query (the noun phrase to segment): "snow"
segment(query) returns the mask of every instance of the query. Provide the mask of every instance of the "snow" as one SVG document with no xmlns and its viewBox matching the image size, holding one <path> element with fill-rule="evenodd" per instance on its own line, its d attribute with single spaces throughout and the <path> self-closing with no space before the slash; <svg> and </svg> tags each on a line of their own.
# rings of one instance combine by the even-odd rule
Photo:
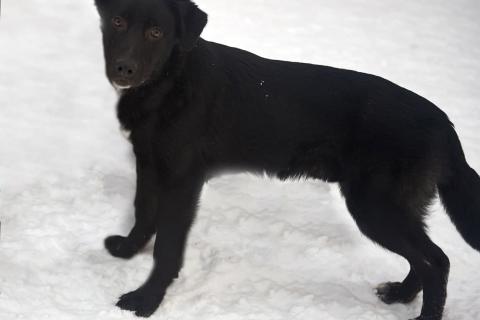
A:
<svg viewBox="0 0 480 320">
<path fill-rule="evenodd" d="M 15 1 L 3 1 L 0 25 L 0 217 L 3 225 L 0 246 L 0 319 L 74 319 L 134 319 L 133 315 L 113 307 L 118 296 L 139 286 L 146 278 L 152 265 L 151 245 L 131 261 L 122 261 L 109 256 L 103 248 L 103 237 L 112 234 L 126 234 L 132 224 L 132 201 L 135 185 L 134 167 L 129 143 L 121 136 L 114 110 L 116 95 L 105 79 L 98 18 L 92 1 L 39 0 Z M 361 236 L 348 213 L 336 186 L 311 181 L 282 183 L 249 175 L 232 175 L 213 180 L 205 187 L 197 220 L 190 237 L 183 271 L 153 319 L 239 320 L 342 319 L 362 320 L 411 318 L 419 314 L 421 298 L 410 305 L 385 306 L 373 295 L 373 287 L 382 282 L 403 279 L 409 267 L 402 259 L 379 248 Z M 200 6 L 210 14 L 210 22 L 204 34 L 207 39 L 243 48 L 268 57 L 330 65 L 378 74 L 429 98 L 447 112 L 456 125 L 471 165 L 480 171 L 480 140 L 477 129 L 480 122 L 480 40 L 480 2 L 476 0 L 296 0 L 246 0 L 240 1 L 198 0 Z M 465 244 L 437 203 L 430 218 L 431 235 L 450 257 L 452 265 L 445 319 L 468 320 L 480 318 L 480 255 Z"/>
</svg>

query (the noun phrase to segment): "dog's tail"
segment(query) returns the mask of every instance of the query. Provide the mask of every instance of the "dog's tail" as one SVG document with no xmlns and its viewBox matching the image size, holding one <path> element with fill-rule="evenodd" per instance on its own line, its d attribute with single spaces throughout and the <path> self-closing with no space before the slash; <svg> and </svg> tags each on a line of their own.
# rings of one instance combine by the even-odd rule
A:
<svg viewBox="0 0 480 320">
<path fill-rule="evenodd" d="M 443 204 L 448 214 L 458 230 L 467 243 L 475 249 L 480 251 L 480 176 L 468 165 L 459 139 L 452 125 L 447 141 L 449 150 L 450 175 L 438 185 L 439 194 Z"/>
</svg>

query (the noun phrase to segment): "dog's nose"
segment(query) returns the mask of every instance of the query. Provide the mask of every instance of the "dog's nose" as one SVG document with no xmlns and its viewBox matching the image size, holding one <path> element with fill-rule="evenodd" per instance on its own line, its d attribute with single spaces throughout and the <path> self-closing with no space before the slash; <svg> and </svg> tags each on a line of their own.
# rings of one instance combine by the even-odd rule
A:
<svg viewBox="0 0 480 320">
<path fill-rule="evenodd" d="M 133 77 L 136 73 L 137 69 L 137 65 L 135 62 L 127 60 L 120 60 L 116 62 L 115 66 L 115 70 L 117 74 L 117 76 L 122 78 L 125 79 L 129 79 Z"/>
</svg>

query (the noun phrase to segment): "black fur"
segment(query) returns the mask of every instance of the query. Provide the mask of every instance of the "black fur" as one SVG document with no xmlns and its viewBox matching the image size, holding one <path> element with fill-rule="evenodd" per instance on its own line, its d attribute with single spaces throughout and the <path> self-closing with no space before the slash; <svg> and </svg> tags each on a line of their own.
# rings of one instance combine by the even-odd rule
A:
<svg viewBox="0 0 480 320">
<path fill-rule="evenodd" d="M 225 170 L 264 172 L 281 179 L 310 178 L 339 183 L 349 209 L 362 232 L 378 244 L 406 258 L 412 267 L 404 282 L 384 284 L 378 288 L 378 296 L 387 303 L 410 303 L 423 288 L 424 302 L 420 319 L 441 320 L 445 301 L 450 260 L 426 235 L 424 221 L 428 206 L 438 191 L 453 221 L 471 246 L 480 250 L 480 177 L 467 165 L 459 140 L 447 116 L 429 101 L 384 79 L 367 74 L 321 66 L 264 59 L 248 52 L 199 39 L 208 17 L 189 0 L 95 0 L 101 16 L 108 78 L 119 88 L 118 118 L 125 129 L 131 130 L 131 140 L 137 163 L 136 223 L 128 237 L 115 236 L 106 239 L 106 247 L 114 257 L 130 258 L 139 251 L 155 233 L 154 268 L 148 281 L 137 290 L 121 297 L 117 305 L 140 316 L 150 316 L 160 304 L 167 289 L 181 268 L 185 242 L 195 214 L 202 186 L 207 179 Z"/>
</svg>

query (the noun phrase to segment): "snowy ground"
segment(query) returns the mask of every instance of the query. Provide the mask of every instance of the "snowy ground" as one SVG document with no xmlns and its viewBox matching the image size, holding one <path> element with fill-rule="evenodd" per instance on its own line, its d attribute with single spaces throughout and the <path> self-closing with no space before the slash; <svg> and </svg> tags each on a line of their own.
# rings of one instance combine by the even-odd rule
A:
<svg viewBox="0 0 480 320">
<path fill-rule="evenodd" d="M 4 0 L 0 25 L 0 214 L 2 224 L 0 251 L 0 319 L 42 320 L 133 319 L 132 315 L 113 307 L 119 295 L 135 288 L 144 281 L 151 267 L 151 246 L 133 260 L 127 262 L 111 258 L 102 247 L 103 237 L 113 233 L 126 233 L 131 225 L 132 201 L 135 183 L 130 147 L 120 134 L 114 112 L 115 95 L 104 77 L 98 20 L 92 1 L 44 0 Z M 190 237 L 184 270 L 153 319 L 186 320 L 271 320 L 406 319 L 418 315 L 421 304 L 420 299 L 408 306 L 385 306 L 377 300 L 372 289 L 377 283 L 401 279 L 408 270 L 403 260 L 378 248 L 360 235 L 348 214 L 336 187 L 316 182 L 282 183 L 240 174 L 213 180 L 205 188 L 198 219 Z M 197 0 L 211 16 L 204 38 L 244 48 L 269 57 L 331 65 L 370 72 L 386 77 L 427 97 L 445 110 L 456 124 L 471 165 L 480 170 L 480 139 L 478 133 L 480 122 L 480 21 L 480 2 L 476 0 L 295 0 L 245 0 L 241 1 Z M 452 267 L 448 301 L 445 320 L 478 320 L 480 311 L 480 256 L 463 242 L 440 207 L 435 205 L 431 219 L 432 236 L 451 258 Z"/>
</svg>

